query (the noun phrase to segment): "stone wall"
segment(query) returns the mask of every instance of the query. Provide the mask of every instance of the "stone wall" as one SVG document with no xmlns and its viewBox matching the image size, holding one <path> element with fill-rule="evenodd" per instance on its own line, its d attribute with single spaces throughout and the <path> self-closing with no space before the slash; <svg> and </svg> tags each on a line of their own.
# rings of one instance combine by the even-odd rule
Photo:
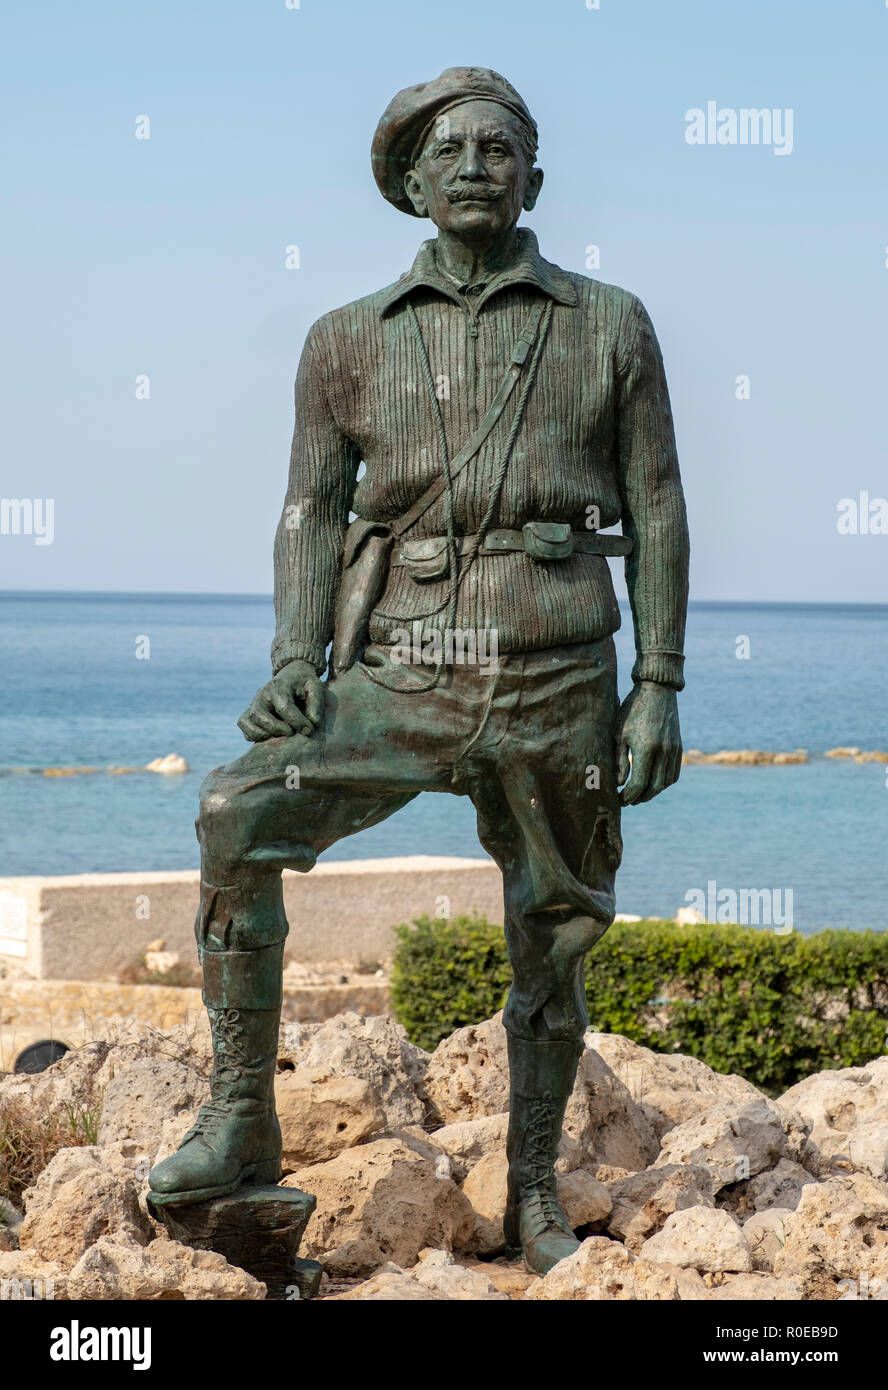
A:
<svg viewBox="0 0 888 1390">
<path fill-rule="evenodd" d="M 200 988 L 165 986 L 161 984 L 137 985 L 93 981 L 16 979 L 0 982 L 0 1072 L 11 1071 L 17 1058 L 28 1045 L 53 1038 L 73 1049 L 96 1040 L 116 1037 L 122 1028 L 131 1024 L 161 1030 L 170 1030 L 181 1024 L 203 1027 L 205 1017 Z M 373 1015 L 388 1012 L 390 996 L 387 978 L 344 976 L 341 982 L 309 985 L 291 983 L 285 974 L 282 1018 L 285 1023 L 316 1024 L 343 1012 Z"/>
<path fill-rule="evenodd" d="M 178 952 L 183 960 L 194 960 L 193 924 L 200 886 L 198 871 L 100 874 L 49 877 L 0 878 L 0 960 L 21 967 L 32 979 L 107 980 L 139 959 L 149 944 L 162 938 L 168 950 Z M 502 891 L 500 874 L 491 860 L 416 856 L 401 858 L 321 863 L 308 875 L 284 872 L 284 895 L 290 930 L 286 957 L 303 962 L 384 958 L 392 952 L 392 926 L 445 907 L 450 916 L 477 910 L 493 921 L 502 921 Z"/>
</svg>

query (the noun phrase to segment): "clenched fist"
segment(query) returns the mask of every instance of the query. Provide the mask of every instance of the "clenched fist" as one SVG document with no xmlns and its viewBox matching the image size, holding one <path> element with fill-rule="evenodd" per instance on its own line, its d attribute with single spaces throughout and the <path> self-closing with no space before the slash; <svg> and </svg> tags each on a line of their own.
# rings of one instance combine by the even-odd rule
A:
<svg viewBox="0 0 888 1390">
<path fill-rule="evenodd" d="M 238 726 L 249 741 L 257 742 L 276 737 L 286 737 L 296 734 L 310 735 L 321 722 L 324 709 L 324 688 L 312 664 L 301 660 L 294 660 L 286 665 L 265 685 L 258 691 L 250 705 L 238 721 Z"/>
</svg>

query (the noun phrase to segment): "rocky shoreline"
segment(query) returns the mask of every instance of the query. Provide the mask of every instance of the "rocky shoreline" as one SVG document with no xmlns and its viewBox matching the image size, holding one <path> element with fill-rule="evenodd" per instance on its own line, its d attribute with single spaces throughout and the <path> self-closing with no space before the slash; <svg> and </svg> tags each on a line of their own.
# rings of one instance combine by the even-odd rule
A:
<svg viewBox="0 0 888 1390">
<path fill-rule="evenodd" d="M 686 749 L 681 760 L 684 765 L 765 766 L 778 766 L 807 764 L 811 758 L 807 749 L 800 748 L 792 751 L 770 751 L 755 749 L 721 750 L 713 753 L 705 753 L 698 749 Z M 813 756 L 827 759 L 852 761 L 856 763 L 888 763 L 888 750 L 864 750 L 851 746 L 834 748 Z"/>
<path fill-rule="evenodd" d="M 738 1076 L 722 1076 L 690 1056 L 656 1054 L 617 1035 L 590 1033 L 567 1114 L 558 1165 L 560 1197 L 582 1242 L 579 1252 L 539 1279 L 503 1257 L 507 1086 L 506 1041 L 499 1015 L 449 1036 L 430 1055 L 413 1046 L 392 1017 L 342 1013 L 320 1024 L 282 1024 L 276 1090 L 284 1140 L 285 1185 L 302 1187 L 319 1199 L 300 1253 L 320 1260 L 326 1272 L 320 1296 L 333 1300 L 826 1300 L 888 1296 L 888 1055 L 864 1067 L 815 1074 L 774 1100 Z M 167 1238 L 145 1209 L 148 1168 L 178 1145 L 206 1094 L 211 1050 L 205 1023 L 190 1021 L 166 1031 L 122 1022 L 113 1039 L 88 1043 L 37 1076 L 6 1075 L 0 1081 L 0 1117 L 61 1113 L 90 1115 L 89 1142 L 59 1149 L 25 1191 L 19 1207 L 0 1208 L 0 1278 L 8 1298 L 29 1287 L 62 1299 L 263 1299 L 266 1287 L 216 1254 L 194 1251 Z"/>
</svg>

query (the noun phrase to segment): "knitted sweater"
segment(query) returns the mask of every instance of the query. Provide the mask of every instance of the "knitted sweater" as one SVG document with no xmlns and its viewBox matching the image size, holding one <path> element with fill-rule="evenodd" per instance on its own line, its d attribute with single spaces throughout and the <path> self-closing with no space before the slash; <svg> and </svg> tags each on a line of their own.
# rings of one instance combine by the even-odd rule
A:
<svg viewBox="0 0 888 1390">
<path fill-rule="evenodd" d="M 323 316 L 309 330 L 295 383 L 296 417 L 287 493 L 275 544 L 276 635 L 272 651 L 273 669 L 302 657 L 322 672 L 332 631 L 344 533 L 350 514 L 380 522 L 397 520 L 442 472 L 436 420 L 405 301 L 414 305 L 434 377 L 451 458 L 484 417 L 517 339 L 541 293 L 553 301 L 551 323 L 507 471 L 494 526 L 519 529 L 527 521 L 568 521 L 576 531 L 621 525 L 635 545 L 625 563 L 637 653 L 632 678 L 682 687 L 689 543 L 669 400 L 659 345 L 641 301 L 622 289 L 562 270 L 541 258 L 533 232 L 521 228 L 514 263 L 470 294 L 437 268 L 433 241 L 424 242 L 411 271 L 390 287 Z M 500 653 L 599 639 L 616 631 L 621 619 L 606 558 L 578 553 L 560 561 L 537 564 L 522 550 L 478 557 L 460 587 L 455 627 L 496 630 Z M 424 629 L 444 625 L 449 580 L 418 584 L 404 566 L 393 566 L 370 625 L 370 641 L 391 643 L 394 631 L 422 618 Z M 482 520 L 520 393 L 519 385 L 480 451 L 453 483 L 456 534 L 475 534 Z M 419 519 L 410 537 L 441 536 L 446 532 L 443 497 Z"/>
</svg>

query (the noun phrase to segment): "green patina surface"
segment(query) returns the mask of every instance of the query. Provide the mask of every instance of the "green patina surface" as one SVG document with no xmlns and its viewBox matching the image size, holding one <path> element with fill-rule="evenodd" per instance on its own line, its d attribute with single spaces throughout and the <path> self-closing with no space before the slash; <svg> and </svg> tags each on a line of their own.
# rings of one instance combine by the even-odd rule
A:
<svg viewBox="0 0 888 1390">
<path fill-rule="evenodd" d="M 222 1198 L 245 1181 L 272 1182 L 281 1170 L 272 1085 L 280 1001 L 280 959 L 287 928 L 279 882 L 282 867 L 310 871 L 319 853 L 340 838 L 383 819 L 424 789 L 468 795 L 478 810 L 479 838 L 503 870 L 506 941 L 513 978 L 506 1013 L 511 1069 L 507 1242 L 542 1271 L 577 1247 L 555 1196 L 554 1161 L 587 1018 L 582 960 L 613 919 L 621 807 L 647 801 L 677 780 L 682 760 L 676 697 L 682 686 L 689 541 L 666 382 L 654 328 L 636 296 L 546 262 L 519 215 L 533 209 L 542 188 L 535 121 L 517 91 L 490 69 L 455 68 L 395 96 L 378 125 L 371 158 L 379 190 L 400 212 L 431 220 L 438 232 L 396 284 L 326 315 L 309 332 L 296 381 L 296 417 L 287 494 L 275 544 L 276 631 L 271 678 L 238 721 L 253 750 L 207 779 L 201 797 L 202 891 L 196 929 L 216 1055 L 211 1101 L 180 1149 L 150 1175 L 156 1202 L 169 1208 Z M 612 635 L 620 621 L 606 556 L 624 555 L 637 650 L 631 695 L 618 704 Z M 333 643 L 331 680 L 321 681 Z M 598 534 L 620 523 L 623 536 Z"/>
</svg>

